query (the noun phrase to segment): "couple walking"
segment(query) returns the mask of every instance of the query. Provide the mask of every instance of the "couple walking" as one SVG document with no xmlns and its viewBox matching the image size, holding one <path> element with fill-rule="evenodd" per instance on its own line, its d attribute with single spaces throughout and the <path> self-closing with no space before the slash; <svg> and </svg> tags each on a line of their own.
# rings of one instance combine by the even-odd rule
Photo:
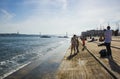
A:
<svg viewBox="0 0 120 79">
<path fill-rule="evenodd" d="M 78 50 L 79 45 L 79 41 L 77 36 L 76 35 L 72 35 L 74 36 L 71 38 L 71 54 L 69 55 L 72 55 L 72 53 L 74 50 L 74 54 L 79 52 L 79 48 Z"/>
</svg>

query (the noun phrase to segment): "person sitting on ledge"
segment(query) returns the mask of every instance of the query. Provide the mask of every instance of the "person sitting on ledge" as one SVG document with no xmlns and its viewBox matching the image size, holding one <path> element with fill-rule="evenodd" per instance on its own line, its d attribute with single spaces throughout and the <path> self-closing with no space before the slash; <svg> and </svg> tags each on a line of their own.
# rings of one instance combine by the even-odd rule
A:
<svg viewBox="0 0 120 79">
<path fill-rule="evenodd" d="M 104 37 L 101 35 L 99 39 L 99 42 L 103 42 L 104 41 Z"/>
<path fill-rule="evenodd" d="M 98 40 L 93 37 L 90 41 L 87 42 L 90 42 L 96 41 Z"/>
</svg>

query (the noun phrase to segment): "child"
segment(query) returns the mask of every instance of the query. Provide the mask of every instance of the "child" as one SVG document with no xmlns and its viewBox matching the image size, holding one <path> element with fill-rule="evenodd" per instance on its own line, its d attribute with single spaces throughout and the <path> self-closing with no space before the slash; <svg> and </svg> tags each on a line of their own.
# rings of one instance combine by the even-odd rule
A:
<svg viewBox="0 0 120 79">
<path fill-rule="evenodd" d="M 82 51 L 84 51 L 85 47 L 85 37 L 84 37 L 81 39 L 82 41 L 83 48 Z"/>
</svg>

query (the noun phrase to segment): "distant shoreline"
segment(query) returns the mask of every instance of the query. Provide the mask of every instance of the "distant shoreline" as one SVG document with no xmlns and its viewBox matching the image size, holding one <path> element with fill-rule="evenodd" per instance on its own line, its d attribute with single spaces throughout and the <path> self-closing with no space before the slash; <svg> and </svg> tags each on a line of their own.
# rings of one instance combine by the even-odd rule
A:
<svg viewBox="0 0 120 79">
<path fill-rule="evenodd" d="M 40 35 L 34 34 L 23 34 L 11 33 L 2 33 L 4 34 L 0 34 L 0 37 L 40 37 Z"/>
<path fill-rule="evenodd" d="M 13 33 L 0 33 L 0 37 L 34 37 L 47 38 L 55 37 L 62 38 L 68 38 L 68 36 L 64 36 L 54 35 L 46 35 L 48 34 L 44 35 L 34 34 L 25 34 Z"/>
</svg>

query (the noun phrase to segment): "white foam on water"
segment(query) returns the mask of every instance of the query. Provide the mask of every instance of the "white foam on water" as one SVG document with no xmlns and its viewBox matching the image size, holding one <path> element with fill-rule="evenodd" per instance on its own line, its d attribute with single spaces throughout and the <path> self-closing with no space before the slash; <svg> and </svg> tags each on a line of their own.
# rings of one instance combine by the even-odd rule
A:
<svg viewBox="0 0 120 79">
<path fill-rule="evenodd" d="M 32 49 L 33 50 L 27 51 L 23 54 L 22 54 L 15 56 L 8 60 L 6 60 L 2 62 L 0 62 L 0 65 L 10 66 L 10 68 L 8 68 L 8 70 L 9 72 L 1 76 L 0 75 L 0 79 L 2 79 L 15 72 L 20 69 L 29 64 L 36 59 L 42 57 L 40 56 L 44 56 L 49 52 L 57 48 L 67 42 L 69 39 L 64 39 L 60 41 L 55 42 L 57 41 L 51 43 L 47 45 L 46 44 L 40 47 L 39 46 Z M 26 58 L 27 56 L 28 58 L 27 59 L 29 60 L 26 60 Z M 21 62 L 22 60 L 26 62 Z M 24 64 L 25 63 L 27 64 Z M 23 64 L 25 65 L 22 65 Z M 13 66 L 15 67 L 12 67 Z M 15 70 L 12 70 L 13 69 Z"/>
<path fill-rule="evenodd" d="M 2 76 L 0 76 L 0 79 L 2 79 L 8 76 L 17 71 L 31 63 L 32 62 L 29 62 L 25 64 L 11 71 L 7 73 Z"/>
</svg>

